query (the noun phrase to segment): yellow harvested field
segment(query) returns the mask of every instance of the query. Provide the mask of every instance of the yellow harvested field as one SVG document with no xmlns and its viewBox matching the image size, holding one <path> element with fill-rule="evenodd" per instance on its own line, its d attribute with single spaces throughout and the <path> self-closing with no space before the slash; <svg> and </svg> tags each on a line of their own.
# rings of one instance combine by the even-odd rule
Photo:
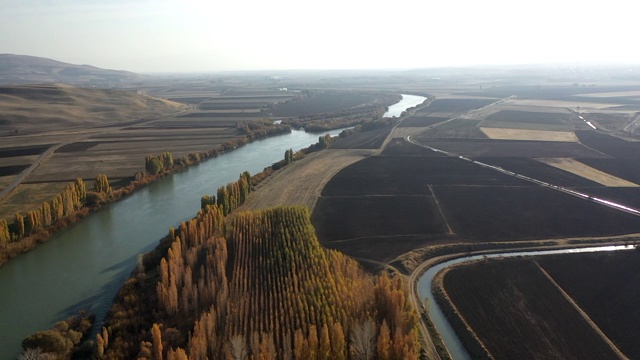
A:
<svg viewBox="0 0 640 360">
<path fill-rule="evenodd" d="M 506 140 L 522 140 L 541 141 L 564 142 L 578 142 L 577 138 L 573 132 L 567 131 L 554 131 L 532 130 L 521 129 L 499 128 L 480 127 L 480 130 L 491 139 Z"/>
<path fill-rule="evenodd" d="M 559 169 L 563 170 L 608 187 L 638 187 L 638 185 L 628 181 L 598 170 L 576 160 L 571 158 L 541 158 L 536 160 Z"/>
<path fill-rule="evenodd" d="M 310 155 L 306 158 L 295 162 L 272 175 L 258 186 L 258 190 L 250 195 L 245 203 L 240 207 L 240 211 L 265 209 L 279 205 L 305 205 L 312 211 L 319 196 L 326 183 L 340 170 L 372 154 L 372 150 L 334 149 L 328 149 Z"/>
</svg>

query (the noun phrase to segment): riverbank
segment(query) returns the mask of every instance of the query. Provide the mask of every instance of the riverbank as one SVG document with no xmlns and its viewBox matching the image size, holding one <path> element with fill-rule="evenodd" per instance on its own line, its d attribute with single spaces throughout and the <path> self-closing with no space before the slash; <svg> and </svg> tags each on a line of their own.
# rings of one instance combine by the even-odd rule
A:
<svg viewBox="0 0 640 360">
<path fill-rule="evenodd" d="M 71 215 L 63 217 L 51 225 L 36 232 L 23 237 L 16 241 L 11 241 L 4 246 L 0 246 L 0 267 L 8 261 L 17 256 L 33 249 L 39 244 L 46 242 L 53 236 L 70 226 L 77 223 L 89 215 L 98 211 L 104 206 L 122 199 L 158 180 L 186 170 L 191 166 L 199 164 L 207 160 L 229 152 L 254 141 L 291 132 L 291 127 L 284 125 L 274 125 L 273 129 L 247 134 L 241 137 L 235 138 L 210 150 L 191 154 L 175 161 L 170 169 L 166 169 L 154 175 L 143 172 L 136 173 L 128 184 L 115 188 L 105 194 L 101 194 L 94 191 L 87 194 L 87 198 L 92 200 L 85 201 L 81 208 Z M 9 228 L 15 228 L 15 224 L 9 224 Z M 10 233 L 11 237 L 16 235 Z"/>
</svg>

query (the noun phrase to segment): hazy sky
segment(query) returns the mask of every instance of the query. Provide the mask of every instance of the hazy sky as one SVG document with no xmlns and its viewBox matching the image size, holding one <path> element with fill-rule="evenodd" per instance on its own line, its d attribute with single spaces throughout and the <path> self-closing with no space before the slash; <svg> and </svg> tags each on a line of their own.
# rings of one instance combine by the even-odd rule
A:
<svg viewBox="0 0 640 360">
<path fill-rule="evenodd" d="M 66 62 L 142 72 L 189 72 L 235 70 L 306 69 L 374 69 L 495 64 L 566 62 L 574 63 L 601 62 L 640 63 L 640 49 L 637 45 L 636 6 L 631 1 L 545 0 L 528 1 L 498 0 L 397 0 L 393 1 L 325 0 L 315 2 L 295 0 L 136 0 L 132 1 L 116 0 L 0 0 L 0 52 L 47 57 Z"/>
</svg>

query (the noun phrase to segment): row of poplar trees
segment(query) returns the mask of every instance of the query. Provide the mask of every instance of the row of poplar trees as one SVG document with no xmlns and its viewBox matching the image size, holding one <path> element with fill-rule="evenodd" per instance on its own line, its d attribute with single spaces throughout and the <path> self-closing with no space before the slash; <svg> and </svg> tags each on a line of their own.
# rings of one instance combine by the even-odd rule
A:
<svg viewBox="0 0 640 360">
<path fill-rule="evenodd" d="M 155 308 L 154 317 L 147 329 L 111 329 L 111 343 L 123 343 L 128 339 L 139 338 L 140 331 L 150 335 L 130 357 L 153 359 L 380 359 L 417 359 L 419 350 L 417 335 L 418 317 L 409 302 L 406 286 L 399 277 L 372 276 L 363 271 L 356 261 L 336 251 L 324 249 L 316 237 L 307 208 L 298 206 L 284 207 L 234 214 L 230 236 L 225 238 L 226 222 L 222 207 L 216 203 L 201 210 L 196 218 L 171 231 L 172 244 L 158 266 L 158 275 L 150 275 L 148 279 L 155 279 L 156 304 L 147 304 Z M 104 349 L 103 358 L 111 358 L 116 349 Z"/>
<path fill-rule="evenodd" d="M 58 221 L 64 218 L 75 214 L 76 212 L 84 207 L 87 195 L 87 190 L 84 182 L 81 178 L 77 178 L 74 182 L 70 183 L 58 194 L 48 201 L 44 201 L 38 208 L 26 212 L 26 214 L 16 213 L 13 218 L 13 223 L 9 224 L 5 219 L 0 220 L 0 248 L 10 242 L 18 241 L 22 239 L 54 224 Z M 94 192 L 99 193 L 111 193 L 111 188 L 106 175 L 101 174 L 96 177 L 94 184 Z"/>
</svg>

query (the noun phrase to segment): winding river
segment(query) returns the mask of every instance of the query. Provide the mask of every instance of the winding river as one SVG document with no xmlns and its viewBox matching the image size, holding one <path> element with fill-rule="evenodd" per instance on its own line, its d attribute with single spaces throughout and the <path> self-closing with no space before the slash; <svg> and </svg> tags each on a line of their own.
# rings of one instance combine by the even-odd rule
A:
<svg viewBox="0 0 640 360">
<path fill-rule="evenodd" d="M 153 249 L 160 238 L 167 234 L 168 228 L 193 217 L 199 209 L 201 196 L 205 194 L 215 194 L 217 188 L 237 179 L 240 174 L 247 169 L 252 174 L 262 171 L 264 167 L 282 159 L 286 150 L 290 149 L 298 150 L 317 142 L 320 134 L 294 130 L 291 134 L 277 136 L 253 142 L 228 153 L 191 167 L 186 171 L 159 180 L 121 201 L 107 205 L 101 210 L 53 237 L 50 241 L 8 262 L 0 268 L 0 359 L 12 359 L 20 355 L 22 339 L 33 332 L 50 328 L 53 324 L 84 308 L 95 314 L 99 320 L 103 319 L 117 291 L 136 265 L 138 255 Z M 403 100 L 389 108 L 395 111 L 415 106 L 416 97 L 403 94 Z M 339 134 L 341 130 L 329 132 L 332 136 Z"/>
<path fill-rule="evenodd" d="M 465 360 L 471 358 L 463 346 L 434 298 L 431 290 L 432 286 L 432 280 L 438 272 L 445 268 L 462 262 L 469 261 L 478 260 L 486 258 L 499 258 L 529 256 L 539 256 L 559 254 L 584 253 L 591 252 L 628 250 L 636 249 L 631 245 L 621 245 L 619 246 L 601 246 L 581 248 L 550 250 L 513 252 L 467 256 L 447 261 L 439 264 L 430 268 L 422 275 L 418 281 L 418 291 L 420 298 L 423 302 L 427 299 L 429 300 L 429 316 L 440 334 L 447 348 L 453 359 L 457 360 L 461 359 Z"/>
</svg>

